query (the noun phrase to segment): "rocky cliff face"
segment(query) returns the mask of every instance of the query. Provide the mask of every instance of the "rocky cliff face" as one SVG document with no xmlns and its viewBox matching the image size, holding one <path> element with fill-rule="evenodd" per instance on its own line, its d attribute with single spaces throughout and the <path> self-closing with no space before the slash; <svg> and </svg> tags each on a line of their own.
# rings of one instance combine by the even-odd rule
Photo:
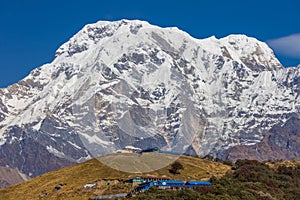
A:
<svg viewBox="0 0 300 200">
<path fill-rule="evenodd" d="M 254 145 L 245 146 L 239 145 L 230 148 L 224 151 L 220 157 L 224 159 L 236 160 L 241 158 L 253 160 L 258 160 L 262 161 L 271 160 L 299 160 L 300 156 L 300 121 L 299 116 L 294 114 L 283 124 L 281 123 L 274 125 L 264 136 L 261 142 Z"/>
<path fill-rule="evenodd" d="M 267 45 L 255 39 L 242 35 L 232 35 L 219 39 L 213 37 L 200 40 L 193 38 L 186 33 L 175 28 L 161 28 L 142 21 L 121 20 L 116 22 L 99 22 L 86 26 L 58 49 L 52 62 L 34 70 L 23 80 L 7 88 L 0 90 L 0 145 L 1 165 L 9 165 L 31 176 L 35 176 L 44 172 L 97 156 L 112 152 L 127 145 L 131 145 L 143 148 L 157 146 L 163 150 L 182 153 L 188 152 L 199 155 L 211 154 L 219 156 L 226 150 L 238 145 L 252 145 L 259 144 L 274 125 L 280 123 L 286 123 L 292 113 L 299 113 L 299 68 L 283 68 Z"/>
<path fill-rule="evenodd" d="M 29 179 L 26 175 L 19 172 L 18 170 L 7 167 L 4 167 L 0 166 L 0 188 L 2 188 L 25 181 Z"/>
</svg>

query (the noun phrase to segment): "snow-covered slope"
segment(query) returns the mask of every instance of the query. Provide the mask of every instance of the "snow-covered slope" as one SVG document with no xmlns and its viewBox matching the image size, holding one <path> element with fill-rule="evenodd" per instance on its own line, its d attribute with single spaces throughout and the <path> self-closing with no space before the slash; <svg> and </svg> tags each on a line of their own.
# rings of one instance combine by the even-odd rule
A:
<svg viewBox="0 0 300 200">
<path fill-rule="evenodd" d="M 199 40 L 176 28 L 161 28 L 142 21 L 121 20 L 114 22 L 106 22 L 100 21 L 94 24 L 87 25 L 57 50 L 53 62 L 32 71 L 25 79 L 7 88 L 0 90 L 0 141 L 3 157 L 9 157 L 9 153 L 18 154 L 18 158 L 13 163 L 8 159 L 0 163 L 10 165 L 29 175 L 34 176 L 50 169 L 29 168 L 25 162 L 31 154 L 42 154 L 41 163 L 50 157 L 58 160 L 54 168 L 112 152 L 127 145 L 137 146 L 142 148 L 156 146 L 168 151 L 195 153 L 199 155 L 213 154 L 217 155 L 224 150 L 236 145 L 249 145 L 257 143 L 263 138 L 265 132 L 280 121 L 284 122 L 290 114 L 299 111 L 299 68 L 283 68 L 269 47 L 264 43 L 244 35 L 232 35 L 219 39 L 213 37 Z M 19 149 L 15 153 L 10 149 Z M 41 149 L 36 151 L 35 146 Z"/>
</svg>

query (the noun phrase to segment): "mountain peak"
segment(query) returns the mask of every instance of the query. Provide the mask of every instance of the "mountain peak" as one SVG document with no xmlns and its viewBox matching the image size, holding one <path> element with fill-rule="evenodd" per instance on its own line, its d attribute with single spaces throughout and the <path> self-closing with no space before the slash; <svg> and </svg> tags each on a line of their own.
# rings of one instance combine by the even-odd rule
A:
<svg viewBox="0 0 300 200">
<path fill-rule="evenodd" d="M 67 57 L 71 57 L 76 54 L 87 51 L 90 47 L 109 40 L 113 38 L 114 42 L 119 41 L 125 34 L 127 38 L 134 37 L 135 42 L 140 42 L 150 36 L 153 36 L 152 32 L 161 38 L 168 38 L 172 36 L 178 40 L 177 43 L 183 43 L 189 40 L 193 46 L 201 45 L 203 49 L 217 55 L 222 54 L 226 51 L 227 57 L 232 59 L 241 61 L 245 65 L 251 69 L 259 71 L 270 70 L 277 70 L 282 68 L 282 66 L 275 56 L 273 52 L 265 43 L 261 42 L 254 38 L 239 34 L 235 35 L 230 35 L 226 37 L 219 39 L 213 36 L 205 39 L 197 39 L 192 37 L 187 33 L 175 27 L 162 28 L 152 25 L 145 21 L 135 20 L 128 20 L 124 19 L 122 20 L 112 22 L 108 21 L 99 21 L 95 23 L 84 26 L 80 31 L 58 49 L 55 54 L 56 58 L 63 54 L 63 60 Z M 139 30 L 143 30 L 143 34 L 138 34 Z"/>
<path fill-rule="evenodd" d="M 116 21 L 110 22 L 112 21 L 99 21 L 95 23 L 86 25 L 76 34 L 67 42 L 60 47 L 55 54 L 55 58 L 63 54 L 68 57 L 73 55 L 87 50 L 91 45 L 96 44 L 101 40 L 108 38 L 113 36 L 116 32 L 121 30 L 124 34 L 131 32 L 135 35 L 140 28 L 150 26 L 148 22 L 136 20 L 127 20 L 123 19 L 123 20 Z"/>
<path fill-rule="evenodd" d="M 242 62 L 248 67 L 257 70 L 261 71 L 266 70 L 277 70 L 282 69 L 282 65 L 275 56 L 273 50 L 265 43 L 260 41 L 255 38 L 240 34 L 230 35 L 226 37 L 220 39 L 221 43 L 223 43 L 227 48 L 229 52 L 233 55 L 234 59 L 238 59 Z"/>
<path fill-rule="evenodd" d="M 272 51 L 265 43 L 244 35 L 232 35 L 219 39 L 212 37 L 204 39 L 196 39 L 177 28 L 160 28 L 143 21 L 133 20 L 121 20 L 114 22 L 101 21 L 87 25 L 57 50 L 54 61 L 32 71 L 29 76 L 10 87 L 0 90 L 0 149 L 0 157 L 6 158 L 5 163 L 11 167 L 21 169 L 27 174 L 37 175 L 42 172 L 40 168 L 34 168 L 30 165 L 23 167 L 23 157 L 29 153 L 42 152 L 46 160 L 39 160 L 41 166 L 47 165 L 48 157 L 58 162 L 53 168 L 108 153 L 128 145 L 143 148 L 156 146 L 164 150 L 178 152 L 191 152 L 198 155 L 217 154 L 227 148 L 238 145 L 257 144 L 263 137 L 264 133 L 279 121 L 285 121 L 288 115 L 299 110 L 300 105 L 298 98 L 299 68 L 288 69 L 282 68 Z M 20 161 L 10 161 L 12 148 L 25 149 L 21 154 L 17 154 Z M 38 150 L 27 146 L 38 146 Z"/>
</svg>

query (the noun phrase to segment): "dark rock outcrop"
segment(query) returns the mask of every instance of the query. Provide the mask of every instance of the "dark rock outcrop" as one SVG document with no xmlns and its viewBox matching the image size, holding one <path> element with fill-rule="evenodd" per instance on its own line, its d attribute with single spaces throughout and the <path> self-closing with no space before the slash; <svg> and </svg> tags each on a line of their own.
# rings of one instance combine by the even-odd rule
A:
<svg viewBox="0 0 300 200">
<path fill-rule="evenodd" d="M 241 159 L 247 159 L 263 161 L 270 160 L 300 160 L 300 117 L 294 114 L 283 124 L 278 124 L 272 127 L 265 135 L 261 142 L 257 143 L 258 144 L 248 146 L 244 145 L 238 145 L 227 150 L 220 155 L 221 158 L 226 159 L 234 160 Z"/>
</svg>

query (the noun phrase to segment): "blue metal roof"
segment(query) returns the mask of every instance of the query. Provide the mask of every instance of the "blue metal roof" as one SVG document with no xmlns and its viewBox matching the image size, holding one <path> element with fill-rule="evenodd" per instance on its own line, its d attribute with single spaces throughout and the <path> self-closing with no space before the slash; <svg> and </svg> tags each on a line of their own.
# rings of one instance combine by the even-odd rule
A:
<svg viewBox="0 0 300 200">
<path fill-rule="evenodd" d="M 139 184 L 137 188 L 135 189 L 138 191 L 145 191 L 149 189 L 151 187 L 155 186 L 164 188 L 165 187 L 187 187 L 185 188 L 200 186 L 207 186 L 211 185 L 211 182 L 197 181 L 189 181 L 185 183 L 184 181 L 180 180 L 161 180 L 157 181 L 152 181 L 146 182 Z"/>
<path fill-rule="evenodd" d="M 162 183 L 171 184 L 184 184 L 184 181 L 180 180 L 164 180 L 163 181 L 159 181 L 157 182 L 164 184 Z"/>
<path fill-rule="evenodd" d="M 196 185 L 194 186 L 199 185 L 211 185 L 211 182 L 197 181 L 189 181 L 185 184 L 188 185 Z"/>
</svg>

